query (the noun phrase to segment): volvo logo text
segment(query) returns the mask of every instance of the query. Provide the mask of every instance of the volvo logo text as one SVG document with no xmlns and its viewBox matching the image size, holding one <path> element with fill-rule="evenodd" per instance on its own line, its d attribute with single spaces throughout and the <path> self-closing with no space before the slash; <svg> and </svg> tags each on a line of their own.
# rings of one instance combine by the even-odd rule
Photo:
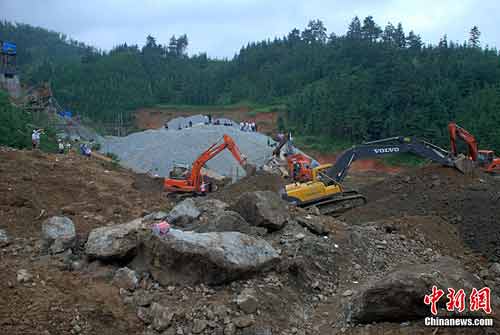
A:
<svg viewBox="0 0 500 335">
<path fill-rule="evenodd" d="M 396 147 L 387 147 L 389 148 L 384 148 L 374 149 L 374 151 L 376 154 L 387 153 L 396 153 L 400 151 L 400 148 Z"/>
</svg>

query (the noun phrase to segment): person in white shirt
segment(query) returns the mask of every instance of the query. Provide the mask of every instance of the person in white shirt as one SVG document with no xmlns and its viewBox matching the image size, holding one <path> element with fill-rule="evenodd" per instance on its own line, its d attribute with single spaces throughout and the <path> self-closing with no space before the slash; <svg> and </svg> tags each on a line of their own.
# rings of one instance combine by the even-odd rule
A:
<svg viewBox="0 0 500 335">
<path fill-rule="evenodd" d="M 65 150 L 65 148 L 64 144 L 61 139 L 58 139 L 58 150 L 59 154 L 64 154 Z"/>
<path fill-rule="evenodd" d="M 33 149 L 38 149 L 40 144 L 40 135 L 43 130 L 41 129 L 34 129 L 32 133 L 32 145 Z"/>
</svg>

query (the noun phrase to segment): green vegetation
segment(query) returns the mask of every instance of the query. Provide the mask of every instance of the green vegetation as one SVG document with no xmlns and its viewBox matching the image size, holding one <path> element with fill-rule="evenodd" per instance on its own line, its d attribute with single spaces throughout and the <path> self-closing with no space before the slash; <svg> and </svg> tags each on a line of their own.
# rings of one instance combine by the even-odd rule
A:
<svg viewBox="0 0 500 335">
<path fill-rule="evenodd" d="M 34 128 L 37 128 L 36 123 L 41 120 L 34 120 L 31 114 L 15 107 L 10 102 L 8 96 L 5 92 L 0 91 L 0 145 L 2 145 L 20 149 L 29 148 L 32 146 L 31 139 L 31 133 Z M 55 132 L 51 129 L 45 129 L 41 136 L 40 143 L 40 149 L 49 152 L 56 152 L 57 149 L 56 136 Z"/>
<path fill-rule="evenodd" d="M 6 93 L 0 91 L 0 145 L 3 145 L 16 148 L 25 148 L 31 146 L 31 130 L 30 123 L 32 120 L 30 114 L 16 108 L 11 104 Z"/>
<path fill-rule="evenodd" d="M 353 143 L 344 140 L 336 139 L 330 137 L 324 136 L 302 135 L 294 136 L 293 141 L 296 146 L 306 151 L 311 150 L 316 151 L 322 153 L 334 153 L 345 150 L 353 145 Z"/>
<path fill-rule="evenodd" d="M 170 110 L 178 110 L 184 112 L 190 112 L 197 113 L 215 111 L 227 111 L 239 109 L 248 109 L 250 113 L 254 116 L 259 113 L 281 112 L 285 112 L 288 107 L 284 104 L 278 104 L 272 105 L 258 104 L 245 101 L 241 101 L 233 104 L 219 105 L 197 105 L 175 104 L 158 104 L 154 106 L 156 108 Z"/>
<path fill-rule="evenodd" d="M 131 111 L 140 107 L 155 106 L 201 110 L 219 109 L 221 105 L 232 108 L 244 102 L 254 107 L 251 112 L 280 110 L 279 128 L 292 130 L 296 134 L 318 138 L 309 145 L 322 150 L 336 147 L 338 143 L 354 143 L 401 135 L 413 135 L 447 147 L 446 124 L 453 119 L 476 135 L 482 148 L 500 149 L 500 64 L 498 50 L 480 47 L 480 31 L 474 26 L 466 43 L 449 42 L 445 34 L 438 45 L 424 45 L 419 35 L 412 31 L 405 32 L 402 24 L 379 26 L 370 15 L 363 20 L 354 17 L 344 35 L 327 34 L 327 29 L 320 20 L 311 21 L 303 31 L 294 29 L 284 37 L 248 44 L 231 60 L 210 59 L 206 54 L 187 56 L 188 37 L 184 35 L 174 37 L 162 45 L 149 35 L 143 47 L 123 44 L 106 53 L 60 37 L 55 33 L 25 25 L 0 24 L 0 39 L 12 40 L 19 44 L 20 63 L 27 78 L 33 82 L 50 81 L 56 96 L 63 105 L 90 119 L 103 122 L 116 120 L 118 111 L 124 113 L 124 122 L 132 119 Z"/>
<path fill-rule="evenodd" d="M 393 166 L 414 167 L 421 166 L 425 165 L 429 161 L 413 154 L 409 153 L 402 153 L 404 154 L 400 154 L 386 157 L 382 158 L 382 160 L 386 165 Z"/>
</svg>

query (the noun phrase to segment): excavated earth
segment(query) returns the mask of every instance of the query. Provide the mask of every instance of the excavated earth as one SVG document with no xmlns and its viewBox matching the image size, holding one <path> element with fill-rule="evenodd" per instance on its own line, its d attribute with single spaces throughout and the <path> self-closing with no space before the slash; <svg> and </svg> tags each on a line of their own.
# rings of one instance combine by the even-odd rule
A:
<svg viewBox="0 0 500 335">
<path fill-rule="evenodd" d="M 486 175 L 464 176 L 453 170 L 434 166 L 402 171 L 394 175 L 379 173 L 350 176 L 347 184 L 361 190 L 368 198 L 368 204 L 335 218 L 317 216 L 290 207 L 291 220 L 281 230 L 259 235 L 280 252 L 281 262 L 272 270 L 249 278 L 215 286 L 197 285 L 179 285 L 162 287 L 145 274 L 134 292 L 119 289 L 112 284 L 113 274 L 125 263 L 92 261 L 84 256 L 83 247 L 91 230 L 98 227 L 127 222 L 155 211 L 168 211 L 176 204 L 162 193 L 161 182 L 144 175 L 138 175 L 109 163 L 85 159 L 76 155 L 54 155 L 25 151 L 15 151 L 3 148 L 0 154 L 0 226 L 10 237 L 10 244 L 0 247 L 0 334 L 163 334 L 483 334 L 498 334 L 498 328 L 425 328 L 422 320 L 360 324 L 350 322 L 347 317 L 349 302 L 362 285 L 381 278 L 400 266 L 432 262 L 442 256 L 450 256 L 495 292 L 500 291 L 500 279 L 487 270 L 499 257 L 499 181 Z M 77 246 L 71 254 L 45 255 L 40 248 L 41 222 L 54 215 L 65 215 L 74 221 L 77 234 Z M 219 199 L 233 206 L 243 192 L 260 190 L 279 191 L 284 182 L 279 176 L 260 173 L 223 188 L 205 199 Z M 146 296 L 176 311 L 169 318 L 170 326 L 159 333 L 140 320 L 145 310 L 142 306 Z M 235 299 L 246 288 L 253 292 L 257 304 L 247 310 L 238 305 Z M 312 219 L 320 221 L 324 229 L 320 234 L 298 223 Z M 33 275 L 30 281 L 21 282 L 15 277 L 21 268 Z M 500 325 L 495 299 L 493 308 L 496 325 Z"/>
</svg>

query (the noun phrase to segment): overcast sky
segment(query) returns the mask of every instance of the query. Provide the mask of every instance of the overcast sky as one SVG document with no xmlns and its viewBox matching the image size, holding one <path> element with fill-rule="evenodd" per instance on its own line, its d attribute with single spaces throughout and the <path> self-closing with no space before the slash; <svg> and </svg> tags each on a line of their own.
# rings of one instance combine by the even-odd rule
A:
<svg viewBox="0 0 500 335">
<path fill-rule="evenodd" d="M 0 19 L 25 23 L 64 33 L 75 39 L 105 50 L 124 42 L 143 45 L 148 34 L 154 35 L 159 43 L 168 43 L 170 36 L 186 33 L 189 39 L 188 53 L 206 52 L 213 57 L 231 57 L 246 43 L 284 35 L 297 26 L 301 31 L 311 19 L 321 19 L 330 33 L 344 34 L 347 26 L 354 16 L 364 17 L 372 14 L 377 23 L 383 27 L 389 21 L 393 23 L 402 22 L 406 32 L 413 30 L 421 35 L 425 42 L 436 44 L 445 32 L 450 40 L 462 42 L 467 39 L 471 27 L 477 24 L 482 34 L 481 39 L 482 45 L 500 46 L 500 30 L 498 24 L 500 16 L 500 0 L 494 0 L 344 0 L 230 0 L 86 0 L 82 1 L 64 0 L 0 0 Z"/>
</svg>

